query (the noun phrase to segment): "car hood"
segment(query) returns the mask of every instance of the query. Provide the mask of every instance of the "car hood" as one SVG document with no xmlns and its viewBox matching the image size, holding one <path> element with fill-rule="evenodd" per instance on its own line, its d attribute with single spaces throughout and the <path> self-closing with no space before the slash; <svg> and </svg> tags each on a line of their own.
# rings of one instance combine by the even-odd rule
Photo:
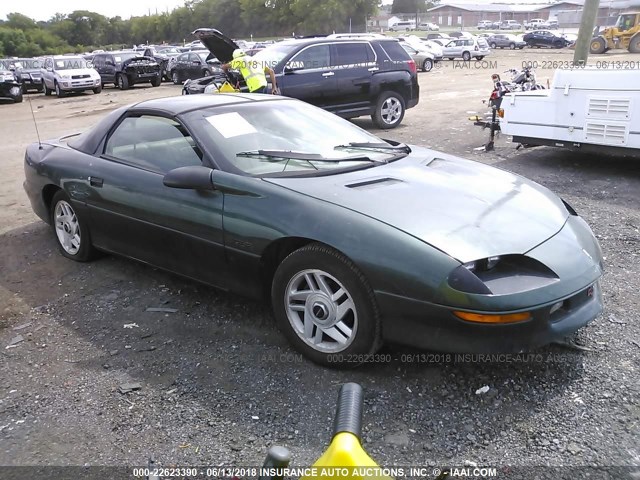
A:
<svg viewBox="0 0 640 480">
<path fill-rule="evenodd" d="M 191 33 L 196 36 L 215 57 L 223 63 L 229 63 L 233 58 L 233 51 L 239 48 L 235 42 L 216 29 L 206 28 L 200 28 Z"/>
<path fill-rule="evenodd" d="M 560 231 L 565 223 L 569 214 L 562 201 L 546 188 L 517 175 L 475 162 L 416 147 L 413 154 L 403 159 L 386 165 L 349 173 L 309 178 L 269 178 L 265 180 L 297 192 L 350 209 L 394 227 L 431 245 L 463 263 L 496 255 L 523 254 L 539 245 Z"/>
<path fill-rule="evenodd" d="M 95 77 L 99 75 L 96 70 L 92 68 L 83 68 L 81 69 L 56 70 L 56 73 L 62 76 L 67 76 L 88 75 Z"/>
</svg>

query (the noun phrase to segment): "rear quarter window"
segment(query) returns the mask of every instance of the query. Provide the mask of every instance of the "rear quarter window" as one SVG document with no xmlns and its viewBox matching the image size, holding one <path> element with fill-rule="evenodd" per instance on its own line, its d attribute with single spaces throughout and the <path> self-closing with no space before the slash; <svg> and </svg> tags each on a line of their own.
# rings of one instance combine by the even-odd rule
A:
<svg viewBox="0 0 640 480">
<path fill-rule="evenodd" d="M 388 56 L 392 61 L 398 61 L 403 62 L 411 60 L 409 55 L 402 47 L 399 42 L 395 41 L 388 41 L 379 43 Z"/>
</svg>

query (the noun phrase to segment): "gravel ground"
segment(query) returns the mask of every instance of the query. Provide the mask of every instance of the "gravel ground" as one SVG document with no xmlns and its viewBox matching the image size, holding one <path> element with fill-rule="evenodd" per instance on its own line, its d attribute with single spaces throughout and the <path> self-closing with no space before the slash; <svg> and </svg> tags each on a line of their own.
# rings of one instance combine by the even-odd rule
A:
<svg viewBox="0 0 640 480">
<path fill-rule="evenodd" d="M 475 150 L 487 137 L 466 119 L 469 111 L 482 110 L 480 100 L 489 94 L 491 70 L 457 70 L 449 63 L 421 77 L 421 104 L 407 113 L 403 126 L 383 136 L 429 146 L 525 175 L 559 193 L 590 223 L 603 248 L 607 272 L 602 283 L 605 300 L 605 313 L 579 333 L 580 350 L 557 346 L 499 360 L 419 352 L 390 344 L 381 352 L 387 360 L 345 372 L 323 369 L 308 362 L 292 351 L 275 327 L 268 307 L 120 258 L 108 256 L 87 265 L 72 262 L 58 255 L 50 229 L 32 215 L 21 189 L 23 147 L 35 139 L 28 104 L 3 106 L 0 169 L 0 220 L 0 466 L 145 465 L 152 455 L 160 465 L 252 466 L 261 464 L 269 445 L 288 446 L 295 466 L 311 465 L 328 443 L 338 388 L 343 382 L 358 382 L 365 388 L 364 446 L 374 459 L 386 466 L 484 465 L 498 468 L 500 479 L 519 472 L 523 478 L 564 477 L 612 478 L 608 472 L 578 467 L 626 467 L 617 478 L 638 478 L 640 470 L 640 331 L 636 312 L 640 311 L 640 163 L 628 159 L 581 155 L 545 148 L 518 151 L 503 137 L 491 155 Z M 177 87 L 166 85 L 158 88 L 80 96 L 63 101 L 32 95 L 42 136 L 53 136 L 94 123 L 103 112 L 137 99 L 177 94 Z M 494 57 L 501 72 L 525 58 L 568 60 L 570 53 L 544 50 L 520 53 L 498 52 Z M 370 120 L 361 119 L 355 122 L 373 131 Z M 128 384 L 132 390 L 122 394 L 119 388 Z M 552 71 L 538 71 L 540 77 L 551 76 Z"/>
</svg>

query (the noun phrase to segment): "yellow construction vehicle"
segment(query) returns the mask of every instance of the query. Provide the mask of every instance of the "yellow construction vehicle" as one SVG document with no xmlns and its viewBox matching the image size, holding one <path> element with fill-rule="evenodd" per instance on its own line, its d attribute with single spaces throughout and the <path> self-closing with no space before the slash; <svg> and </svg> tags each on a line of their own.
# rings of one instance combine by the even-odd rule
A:
<svg viewBox="0 0 640 480">
<path fill-rule="evenodd" d="M 627 49 L 632 53 L 640 53 L 640 11 L 635 12 L 622 13 L 618 18 L 615 25 L 607 28 L 592 39 L 590 45 L 590 54 L 602 54 L 611 49 Z"/>
</svg>

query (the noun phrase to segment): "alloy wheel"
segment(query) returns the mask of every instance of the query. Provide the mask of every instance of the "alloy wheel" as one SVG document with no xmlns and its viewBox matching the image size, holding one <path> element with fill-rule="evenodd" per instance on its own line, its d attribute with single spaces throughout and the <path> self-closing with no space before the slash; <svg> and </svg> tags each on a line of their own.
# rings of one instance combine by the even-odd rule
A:
<svg viewBox="0 0 640 480">
<path fill-rule="evenodd" d="M 80 249 L 81 243 L 80 225 L 75 212 L 69 203 L 62 200 L 56 204 L 54 213 L 55 229 L 58 240 L 64 251 L 71 255 L 76 255 Z"/>
<path fill-rule="evenodd" d="M 285 292 L 285 305 L 287 318 L 297 335 L 307 344 L 317 351 L 332 353 L 343 351 L 352 343 L 356 336 L 358 325 L 358 315 L 353 297 L 343 284 L 334 277 L 323 270 L 315 269 L 300 271 L 290 279 Z"/>
</svg>

